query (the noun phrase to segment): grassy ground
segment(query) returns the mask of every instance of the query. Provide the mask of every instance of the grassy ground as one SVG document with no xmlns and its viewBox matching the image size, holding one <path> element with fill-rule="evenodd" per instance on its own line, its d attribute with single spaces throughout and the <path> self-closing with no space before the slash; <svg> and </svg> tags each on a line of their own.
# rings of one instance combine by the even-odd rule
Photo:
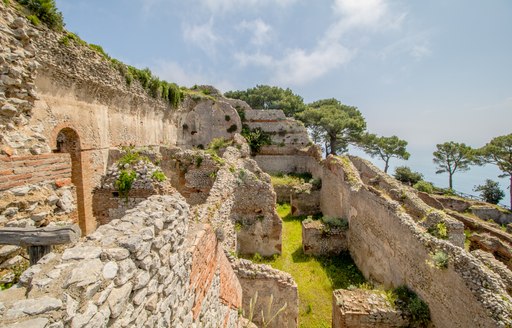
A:
<svg viewBox="0 0 512 328">
<path fill-rule="evenodd" d="M 316 328 L 331 327 L 332 290 L 342 288 L 346 288 L 351 285 L 357 286 L 365 281 L 362 275 L 353 262 L 349 254 L 345 253 L 335 257 L 315 257 L 305 255 L 302 250 L 302 238 L 301 221 L 306 217 L 291 217 L 290 212 L 290 204 L 278 205 L 278 213 L 283 220 L 283 242 L 282 255 L 273 259 L 261 259 L 257 262 L 270 264 L 274 268 L 290 273 L 298 285 L 300 302 L 299 309 L 299 327 L 304 328 Z"/>
</svg>

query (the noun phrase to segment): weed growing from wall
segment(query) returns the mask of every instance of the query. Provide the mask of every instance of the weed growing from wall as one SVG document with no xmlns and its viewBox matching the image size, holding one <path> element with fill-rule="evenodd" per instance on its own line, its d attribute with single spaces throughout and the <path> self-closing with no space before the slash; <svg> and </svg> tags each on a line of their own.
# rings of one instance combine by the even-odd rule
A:
<svg viewBox="0 0 512 328">
<path fill-rule="evenodd" d="M 428 233 L 440 239 L 448 239 L 448 232 L 446 224 L 443 222 L 438 222 L 436 225 L 429 228 L 428 229 Z"/>
<path fill-rule="evenodd" d="M 258 153 L 262 146 L 271 145 L 271 139 L 270 134 L 264 131 L 260 128 L 250 129 L 245 123 L 242 127 L 241 135 L 246 139 L 250 147 L 252 153 L 254 154 Z"/>
<path fill-rule="evenodd" d="M 443 251 L 440 250 L 430 254 L 430 257 L 431 261 L 427 261 L 427 264 L 438 269 L 444 269 L 448 267 L 449 259 L 449 258 L 448 254 Z"/>
</svg>

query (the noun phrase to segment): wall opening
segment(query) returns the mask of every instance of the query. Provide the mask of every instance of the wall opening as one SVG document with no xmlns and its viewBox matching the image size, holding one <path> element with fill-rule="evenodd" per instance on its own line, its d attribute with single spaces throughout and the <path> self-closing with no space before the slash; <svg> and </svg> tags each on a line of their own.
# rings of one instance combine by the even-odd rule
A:
<svg viewBox="0 0 512 328">
<path fill-rule="evenodd" d="M 86 222 L 85 201 L 84 183 L 83 179 L 82 162 L 80 139 L 78 133 L 71 128 L 63 128 L 58 132 L 56 139 L 56 148 L 53 152 L 60 153 L 69 153 L 71 158 L 71 164 L 72 168 L 71 179 L 76 188 L 78 216 L 79 225 L 83 235 L 89 233 Z"/>
</svg>

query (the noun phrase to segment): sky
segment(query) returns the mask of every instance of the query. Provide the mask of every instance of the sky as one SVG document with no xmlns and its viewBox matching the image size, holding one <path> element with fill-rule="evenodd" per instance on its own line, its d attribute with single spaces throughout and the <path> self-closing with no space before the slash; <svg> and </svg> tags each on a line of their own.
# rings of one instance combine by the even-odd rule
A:
<svg viewBox="0 0 512 328">
<path fill-rule="evenodd" d="M 242 90 L 261 84 L 274 85 L 290 89 L 303 97 L 306 103 L 325 98 L 337 98 L 345 104 L 358 107 L 365 118 L 369 132 L 387 136 L 396 135 L 408 141 L 411 158 L 407 161 L 392 160 L 390 172 L 398 165 L 407 165 L 441 187 L 448 187 L 447 174 L 436 175 L 432 155 L 436 144 L 448 141 L 463 142 L 474 147 L 482 147 L 494 137 L 512 133 L 512 1 L 508 0 L 414 0 L 176 0 L 56 0 L 57 6 L 63 13 L 67 29 L 76 33 L 87 42 L 101 45 L 109 55 L 131 65 L 141 68 L 148 67 L 160 78 L 183 85 L 210 84 L 223 91 Z M 454 175 L 454 189 L 468 193 L 489 178 L 500 182 L 501 188 L 508 194 L 508 180 L 496 177 L 501 173 L 495 167 L 488 165 Z M 509 204 L 508 196 L 502 203 Z"/>
</svg>

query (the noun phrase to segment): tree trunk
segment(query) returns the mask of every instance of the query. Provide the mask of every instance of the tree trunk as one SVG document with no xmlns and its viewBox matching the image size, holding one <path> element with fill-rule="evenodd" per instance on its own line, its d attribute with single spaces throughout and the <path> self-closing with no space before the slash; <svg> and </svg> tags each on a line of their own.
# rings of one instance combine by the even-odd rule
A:
<svg viewBox="0 0 512 328">
<path fill-rule="evenodd" d="M 389 159 L 387 160 L 385 160 L 385 167 L 384 172 L 387 173 L 389 166 Z"/>
<path fill-rule="evenodd" d="M 451 171 L 450 173 L 449 171 L 449 189 L 452 190 L 453 190 L 452 175 Z"/>
<path fill-rule="evenodd" d="M 330 151 L 329 153 L 333 155 L 336 155 L 336 148 L 337 140 L 336 136 L 330 136 Z"/>
</svg>

